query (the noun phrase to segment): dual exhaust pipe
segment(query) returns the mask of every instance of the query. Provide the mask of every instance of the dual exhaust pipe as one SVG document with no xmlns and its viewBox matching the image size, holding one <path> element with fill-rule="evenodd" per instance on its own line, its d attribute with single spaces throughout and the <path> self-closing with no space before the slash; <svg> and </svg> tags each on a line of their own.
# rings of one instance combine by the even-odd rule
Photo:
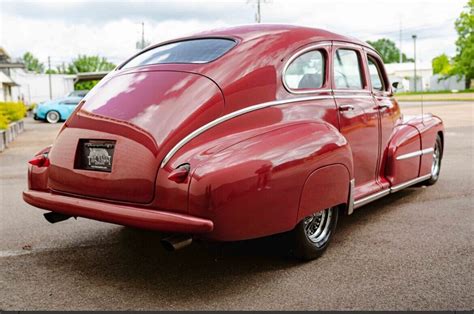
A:
<svg viewBox="0 0 474 314">
<path fill-rule="evenodd" d="M 190 245 L 194 239 L 189 235 L 182 234 L 179 234 L 164 238 L 160 241 L 162 245 L 166 250 L 171 251 L 175 251 L 183 248 Z M 64 221 L 72 217 L 72 216 L 67 215 L 55 212 L 49 212 L 44 214 L 45 219 L 52 224 L 59 222 Z"/>
</svg>

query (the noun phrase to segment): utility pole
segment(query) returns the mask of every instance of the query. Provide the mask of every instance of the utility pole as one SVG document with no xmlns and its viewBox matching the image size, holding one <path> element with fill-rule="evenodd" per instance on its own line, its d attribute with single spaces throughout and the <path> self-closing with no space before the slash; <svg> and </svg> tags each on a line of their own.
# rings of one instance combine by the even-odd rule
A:
<svg viewBox="0 0 474 314">
<path fill-rule="evenodd" d="M 144 31 L 144 22 L 140 23 L 142 24 L 142 35 L 141 44 L 141 48 L 142 50 L 145 46 Z"/>
<path fill-rule="evenodd" d="M 49 80 L 49 97 L 51 101 L 52 98 L 52 86 L 51 69 L 51 59 L 49 55 L 48 57 L 48 70 L 49 76 L 48 74 Z"/>
<path fill-rule="evenodd" d="M 399 52 L 400 50 L 399 57 L 399 63 L 401 64 L 403 62 L 402 55 L 402 20 L 400 16 L 400 22 L 399 39 Z"/>
<path fill-rule="evenodd" d="M 257 11 L 255 17 L 256 24 L 257 23 L 261 23 L 261 0 L 257 0 Z"/>
<path fill-rule="evenodd" d="M 142 50 L 143 49 L 150 44 L 150 43 L 145 40 L 144 29 L 144 22 L 141 22 L 141 40 L 140 38 L 137 42 L 136 40 L 136 47 L 138 50 Z"/>
<path fill-rule="evenodd" d="M 417 81 L 416 60 L 416 43 L 417 35 L 412 35 L 412 37 L 414 45 L 414 90 L 416 93 L 417 89 Z"/>
</svg>

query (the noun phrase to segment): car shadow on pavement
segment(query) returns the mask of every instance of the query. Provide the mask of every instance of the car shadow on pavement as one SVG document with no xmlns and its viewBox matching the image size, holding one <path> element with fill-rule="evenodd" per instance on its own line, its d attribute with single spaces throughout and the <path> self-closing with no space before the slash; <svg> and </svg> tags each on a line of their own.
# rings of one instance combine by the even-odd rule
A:
<svg viewBox="0 0 474 314">
<path fill-rule="evenodd" d="M 302 267 L 308 267 L 308 263 L 298 261 L 287 255 L 287 250 L 280 235 L 252 240 L 224 243 L 195 242 L 187 248 L 174 252 L 169 252 L 163 249 L 160 243 L 163 234 L 123 227 L 104 238 L 99 239 L 97 245 L 59 250 L 53 255 L 38 256 L 45 268 L 52 269 L 59 278 L 71 276 L 73 281 L 85 281 L 92 286 L 106 286 L 113 291 L 120 290 L 122 294 L 133 296 L 139 294 L 142 301 L 166 300 L 167 304 L 181 303 L 185 300 L 204 300 L 211 295 L 215 298 L 248 290 L 260 284 L 262 279 L 274 280 L 275 273 L 285 275 L 287 270 Z M 320 267 L 327 268 L 329 260 L 337 259 L 337 250 L 332 252 L 335 246 L 342 245 L 347 241 L 357 241 L 350 235 L 369 223 L 377 223 L 388 211 L 396 209 L 397 204 L 405 202 L 405 198 L 411 198 L 415 190 L 406 190 L 377 201 L 357 211 L 352 215 L 342 219 L 335 236 L 334 241 L 326 253 L 332 256 L 325 260 L 325 256 L 315 261 L 309 262 L 311 267 Z"/>
</svg>

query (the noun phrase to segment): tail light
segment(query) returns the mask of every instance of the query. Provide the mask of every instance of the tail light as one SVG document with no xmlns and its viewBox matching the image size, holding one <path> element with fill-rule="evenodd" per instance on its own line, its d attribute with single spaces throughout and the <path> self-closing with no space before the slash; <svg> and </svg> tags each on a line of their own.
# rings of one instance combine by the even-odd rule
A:
<svg viewBox="0 0 474 314">
<path fill-rule="evenodd" d="M 47 167 L 51 164 L 50 163 L 48 156 L 51 146 L 48 146 L 36 154 L 35 154 L 34 158 L 28 161 L 29 164 L 39 167 Z"/>
<path fill-rule="evenodd" d="M 39 167 L 48 167 L 50 164 L 48 157 L 44 155 L 37 155 L 39 156 L 35 156 L 33 159 L 29 160 L 29 163 L 32 165 Z"/>
</svg>

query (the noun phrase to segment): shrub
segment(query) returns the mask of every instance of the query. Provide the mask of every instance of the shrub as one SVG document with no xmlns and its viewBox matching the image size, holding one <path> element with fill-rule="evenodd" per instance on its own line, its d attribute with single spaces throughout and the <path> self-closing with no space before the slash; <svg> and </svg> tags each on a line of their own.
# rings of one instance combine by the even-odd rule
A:
<svg viewBox="0 0 474 314">
<path fill-rule="evenodd" d="M 9 121 L 5 115 L 1 113 L 0 114 L 0 130 L 3 130 L 8 128 Z"/>
<path fill-rule="evenodd" d="M 0 102 L 0 129 L 6 129 L 9 123 L 21 120 L 25 117 L 27 108 L 22 102 Z"/>
</svg>

